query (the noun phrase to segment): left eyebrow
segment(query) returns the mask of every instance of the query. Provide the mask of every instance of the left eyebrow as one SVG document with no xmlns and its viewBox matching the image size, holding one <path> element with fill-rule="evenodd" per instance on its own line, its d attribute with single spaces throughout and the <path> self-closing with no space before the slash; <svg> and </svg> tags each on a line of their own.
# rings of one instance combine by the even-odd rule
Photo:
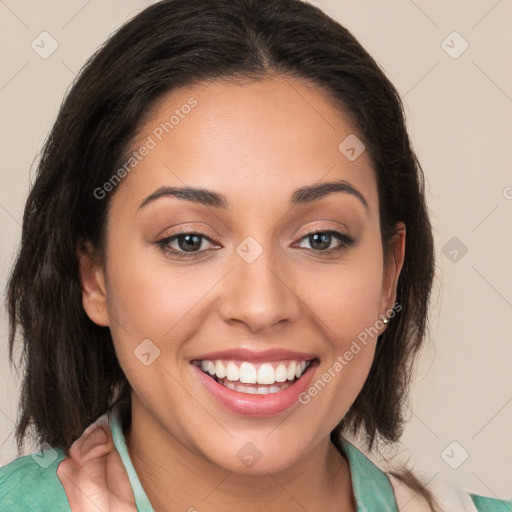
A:
<svg viewBox="0 0 512 512">
<path fill-rule="evenodd" d="M 319 199 L 334 192 L 344 192 L 352 195 L 358 199 L 364 205 L 367 210 L 369 210 L 368 204 L 361 192 L 348 182 L 344 180 L 337 180 L 339 181 L 322 183 L 314 185 L 302 187 L 294 191 L 289 202 L 290 206 L 296 206 L 308 203 Z"/>
<path fill-rule="evenodd" d="M 138 211 L 148 204 L 162 197 L 170 196 L 216 208 L 228 209 L 230 206 L 228 199 L 223 194 L 209 190 L 199 188 L 187 187 L 176 187 L 162 186 L 144 199 L 138 208 Z M 342 192 L 350 194 L 357 198 L 365 207 L 368 211 L 369 207 L 368 204 L 361 192 L 348 182 L 344 180 L 340 180 L 333 182 L 329 182 L 306 186 L 297 189 L 293 192 L 289 201 L 290 206 L 298 206 L 315 201 L 335 192 Z"/>
</svg>

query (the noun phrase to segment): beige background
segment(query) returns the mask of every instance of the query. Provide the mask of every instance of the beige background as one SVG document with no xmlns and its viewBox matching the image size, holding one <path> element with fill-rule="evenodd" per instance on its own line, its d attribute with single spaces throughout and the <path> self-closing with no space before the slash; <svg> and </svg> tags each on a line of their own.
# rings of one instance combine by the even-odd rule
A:
<svg viewBox="0 0 512 512">
<path fill-rule="evenodd" d="M 480 494 L 512 499 L 512 150 L 512 0 L 478 0 L 396 0 L 318 0 L 313 2 L 348 28 L 374 56 L 397 87 L 405 101 L 411 136 L 426 175 L 428 199 L 434 224 L 439 265 L 438 283 L 433 303 L 431 345 L 424 353 L 411 395 L 412 412 L 400 446 L 388 455 L 397 454 L 395 461 L 408 459 L 420 476 L 444 478 Z M 0 44 L 2 49 L 0 72 L 0 163 L 0 283 L 3 289 L 22 233 L 20 224 L 34 161 L 53 122 L 63 96 L 83 63 L 111 32 L 150 2 L 139 0 L 54 0 L 42 2 L 31 0 L 0 0 Z M 16 455 L 12 433 L 18 400 L 18 381 L 8 366 L 6 313 L 2 308 L 0 355 L 0 466 L 10 461 Z M 51 56 L 43 60 L 31 47 L 31 43 L 46 30 L 60 45 Z M 470 45 L 458 58 L 451 58 L 462 49 L 465 41 Z M 461 243 L 468 249 L 462 256 Z"/>
</svg>

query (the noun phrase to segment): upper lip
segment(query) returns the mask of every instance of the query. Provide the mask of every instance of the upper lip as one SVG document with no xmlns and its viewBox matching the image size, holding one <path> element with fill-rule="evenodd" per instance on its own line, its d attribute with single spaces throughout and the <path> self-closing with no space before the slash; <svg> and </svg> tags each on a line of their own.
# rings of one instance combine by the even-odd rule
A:
<svg viewBox="0 0 512 512">
<path fill-rule="evenodd" d="M 264 350 L 256 350 L 248 348 L 243 348 L 239 347 L 225 350 L 206 353 L 196 356 L 191 360 L 235 360 L 251 362 L 268 362 L 286 360 L 291 360 L 306 361 L 317 358 L 314 354 L 292 351 L 280 348 L 276 348 Z"/>
</svg>

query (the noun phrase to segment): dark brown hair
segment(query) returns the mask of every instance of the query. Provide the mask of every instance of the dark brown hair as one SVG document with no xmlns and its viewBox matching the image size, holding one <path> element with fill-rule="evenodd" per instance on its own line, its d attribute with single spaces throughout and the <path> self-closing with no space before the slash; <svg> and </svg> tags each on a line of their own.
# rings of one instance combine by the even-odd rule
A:
<svg viewBox="0 0 512 512">
<path fill-rule="evenodd" d="M 92 192 L 110 179 L 146 114 L 164 95 L 175 88 L 209 80 L 260 79 L 277 75 L 304 80 L 320 88 L 351 120 L 371 157 L 378 185 L 381 229 L 384 259 L 389 255 L 389 245 L 396 222 L 404 221 L 407 232 L 405 260 L 398 283 L 397 300 L 401 308 L 379 339 L 372 367 L 363 388 L 344 418 L 330 435 L 335 444 L 343 432 L 363 430 L 369 451 L 376 438 L 391 444 L 401 437 L 404 422 L 403 413 L 415 360 L 428 331 L 427 314 L 435 267 L 432 230 L 424 197 L 423 173 L 409 141 L 400 96 L 377 64 L 347 29 L 312 5 L 298 0 L 165 0 L 147 8 L 122 27 L 88 60 L 66 97 L 42 153 L 36 177 L 25 207 L 20 250 L 7 287 L 11 363 L 17 330 L 21 330 L 24 376 L 16 435 L 19 450 L 31 426 L 38 441 L 68 447 L 94 419 L 106 411 L 116 389 L 126 398 L 130 388 L 116 358 L 109 329 L 92 323 L 83 308 L 76 250 L 81 240 L 90 240 L 101 253 L 110 195 L 100 201 Z M 429 494 L 409 470 L 404 470 L 402 478 L 431 500 Z"/>
</svg>

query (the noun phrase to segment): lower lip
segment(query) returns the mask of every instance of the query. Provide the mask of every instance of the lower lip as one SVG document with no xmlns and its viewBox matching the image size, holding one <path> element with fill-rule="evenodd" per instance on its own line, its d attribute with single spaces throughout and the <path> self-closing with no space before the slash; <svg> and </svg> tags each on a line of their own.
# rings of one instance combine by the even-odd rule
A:
<svg viewBox="0 0 512 512">
<path fill-rule="evenodd" d="M 220 384 L 206 374 L 194 364 L 192 365 L 198 375 L 199 379 L 209 393 L 221 406 L 234 413 L 248 417 L 267 417 L 277 415 L 285 411 L 298 402 L 298 396 L 306 390 L 311 380 L 313 374 L 317 366 L 317 362 L 313 362 L 302 376 L 287 388 L 281 391 L 262 395 L 256 394 L 250 394 L 231 390 Z"/>
</svg>

